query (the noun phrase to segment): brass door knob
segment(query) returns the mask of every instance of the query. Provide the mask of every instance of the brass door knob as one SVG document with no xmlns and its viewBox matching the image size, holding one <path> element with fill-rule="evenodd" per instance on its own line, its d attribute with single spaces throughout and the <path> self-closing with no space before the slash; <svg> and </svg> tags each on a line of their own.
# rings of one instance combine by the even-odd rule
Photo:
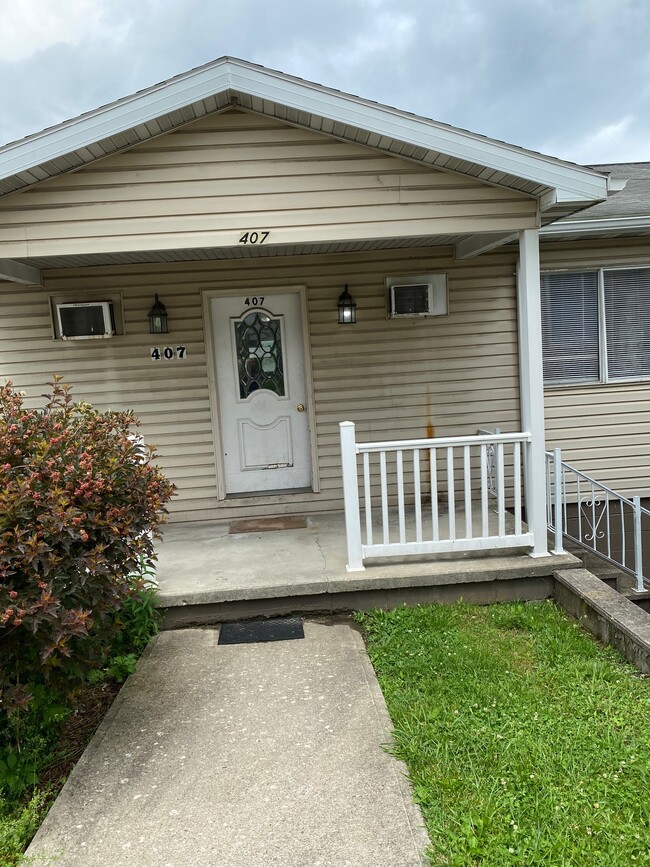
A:
<svg viewBox="0 0 650 867">
<path fill-rule="evenodd" d="M 304 404 L 298 404 L 298 406 L 296 408 L 298 412 L 304 412 L 305 408 Z"/>
</svg>

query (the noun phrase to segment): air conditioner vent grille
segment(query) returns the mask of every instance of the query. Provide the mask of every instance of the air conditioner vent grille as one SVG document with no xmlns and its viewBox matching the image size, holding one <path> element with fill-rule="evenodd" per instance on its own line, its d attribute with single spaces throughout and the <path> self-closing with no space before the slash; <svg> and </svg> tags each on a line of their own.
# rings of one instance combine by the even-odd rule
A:
<svg viewBox="0 0 650 867">
<path fill-rule="evenodd" d="M 409 317 L 426 317 L 446 315 L 448 312 L 447 277 L 446 273 L 401 277 L 386 277 L 388 312 L 388 318 Z"/>
</svg>

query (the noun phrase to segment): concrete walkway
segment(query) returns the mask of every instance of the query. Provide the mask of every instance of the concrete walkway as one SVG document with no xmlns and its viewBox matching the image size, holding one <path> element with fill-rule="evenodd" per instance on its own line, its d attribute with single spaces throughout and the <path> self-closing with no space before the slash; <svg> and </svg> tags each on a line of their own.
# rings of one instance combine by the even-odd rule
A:
<svg viewBox="0 0 650 867">
<path fill-rule="evenodd" d="M 382 747 L 390 741 L 390 719 L 360 635 L 346 623 L 306 622 L 304 639 L 252 644 L 218 645 L 218 629 L 173 630 L 158 635 L 124 688 L 65 786 L 28 851 L 29 864 L 54 864 L 58 867 L 242 867 L 407 867 L 424 865 L 427 840 L 419 810 L 413 805 L 404 767 Z"/>
</svg>

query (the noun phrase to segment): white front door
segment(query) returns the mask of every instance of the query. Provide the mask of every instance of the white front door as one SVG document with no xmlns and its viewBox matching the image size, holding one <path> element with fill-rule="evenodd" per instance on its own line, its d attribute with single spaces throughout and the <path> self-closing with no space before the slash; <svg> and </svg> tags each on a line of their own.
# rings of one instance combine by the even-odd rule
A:
<svg viewBox="0 0 650 867">
<path fill-rule="evenodd" d="M 260 292 L 211 299 L 211 312 L 215 354 L 219 413 L 226 493 L 233 494 L 307 488 L 311 485 L 311 457 L 300 293 L 294 292 L 265 295 Z"/>
</svg>

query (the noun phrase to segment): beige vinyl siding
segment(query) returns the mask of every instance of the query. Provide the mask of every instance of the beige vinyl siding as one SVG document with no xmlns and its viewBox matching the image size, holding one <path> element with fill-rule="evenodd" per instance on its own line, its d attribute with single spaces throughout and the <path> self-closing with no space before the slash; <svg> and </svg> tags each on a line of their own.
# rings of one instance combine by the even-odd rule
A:
<svg viewBox="0 0 650 867">
<path fill-rule="evenodd" d="M 46 181 L 34 188 L 4 197 L 0 206 L 0 256 L 5 257 L 38 256 L 236 246 L 245 230 L 270 231 L 266 244 L 285 244 L 437 234 L 524 229 L 537 226 L 537 200 L 515 191 L 491 186 L 466 176 L 423 167 L 415 163 L 251 113 L 233 110 L 206 118 L 70 174 Z"/>
<path fill-rule="evenodd" d="M 479 426 L 518 430 L 519 418 L 514 254 L 496 253 L 463 263 L 453 262 L 450 249 L 437 247 L 418 251 L 397 251 L 161 265 L 118 266 L 47 272 L 45 289 L 0 285 L 0 376 L 11 378 L 37 404 L 51 373 L 60 373 L 73 385 L 75 397 L 88 399 L 101 408 L 132 408 L 142 420 L 145 438 L 158 446 L 160 464 L 180 489 L 170 509 L 175 519 L 201 519 L 338 509 L 342 507 L 338 423 L 347 419 L 356 422 L 359 440 L 474 434 Z M 249 290 L 306 285 L 321 493 L 218 500 L 202 310 L 202 290 Z M 80 294 L 89 289 L 123 293 L 126 335 L 102 341 L 61 342 L 51 339 L 48 294 Z M 442 318 L 387 320 L 384 277 L 445 270 L 449 274 L 450 315 Z M 156 338 L 148 334 L 147 314 L 156 291 L 169 312 L 170 335 Z M 358 325 L 337 326 L 336 301 L 346 281 L 358 305 Z M 186 361 L 153 362 L 148 355 L 151 345 L 187 345 Z"/>
<path fill-rule="evenodd" d="M 565 460 L 602 482 L 625 494 L 650 496 L 650 381 L 643 381 L 546 387 L 545 394 L 546 436 L 548 448 L 561 447 Z M 541 269 L 587 270 L 601 267 L 650 265 L 650 239 L 613 239 L 609 240 L 541 244 Z"/>
</svg>

